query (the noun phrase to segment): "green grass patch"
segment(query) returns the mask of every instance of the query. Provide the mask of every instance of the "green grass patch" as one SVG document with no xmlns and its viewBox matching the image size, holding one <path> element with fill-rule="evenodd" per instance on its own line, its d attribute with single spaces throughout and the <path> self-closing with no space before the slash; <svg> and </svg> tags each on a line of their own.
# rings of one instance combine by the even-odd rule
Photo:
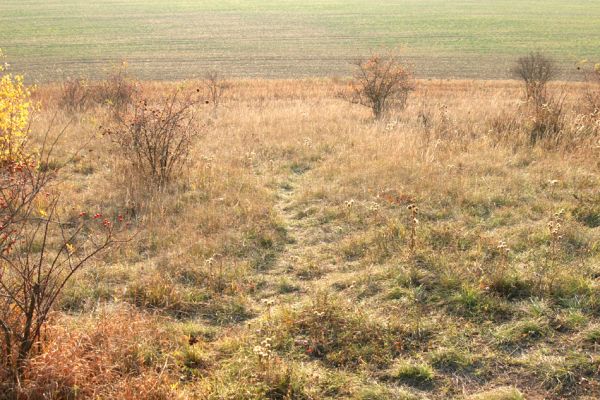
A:
<svg viewBox="0 0 600 400">
<path fill-rule="evenodd" d="M 196 77 L 207 69 L 216 67 L 229 74 L 249 76 L 283 76 L 340 74 L 348 71 L 347 60 L 378 47 L 401 47 L 420 73 L 427 76 L 502 77 L 507 75 L 508 65 L 515 57 L 532 49 L 542 49 L 558 59 L 566 67 L 582 59 L 596 56 L 600 33 L 595 24 L 600 16 L 600 3 L 583 0 L 570 1 L 550 0 L 544 2 L 511 0 L 467 2 L 451 2 L 440 0 L 416 0 L 367 2 L 334 0 L 307 2 L 292 0 L 281 1 L 231 0 L 221 2 L 182 0 L 169 1 L 143 0 L 101 2 L 42 0 L 29 1 L 7 0 L 0 5 L 0 35 L 3 47 L 15 68 L 27 70 L 32 78 L 50 79 L 83 74 L 99 75 L 108 64 L 127 57 L 135 72 L 147 78 L 171 79 Z"/>
</svg>

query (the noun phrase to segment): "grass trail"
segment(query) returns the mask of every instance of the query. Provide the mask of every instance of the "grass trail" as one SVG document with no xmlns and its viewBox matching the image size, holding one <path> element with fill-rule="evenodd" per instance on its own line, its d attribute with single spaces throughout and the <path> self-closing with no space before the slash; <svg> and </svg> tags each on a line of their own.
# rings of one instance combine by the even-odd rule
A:
<svg viewBox="0 0 600 400">
<path fill-rule="evenodd" d="M 310 165 L 295 165 L 290 168 L 290 173 L 282 179 L 277 188 L 274 209 L 282 226 L 285 230 L 286 241 L 279 254 L 275 263 L 264 275 L 266 282 L 265 289 L 258 294 L 263 316 L 274 305 L 292 305 L 302 303 L 307 299 L 327 274 L 334 270 L 334 257 L 328 249 L 328 234 L 323 225 L 316 217 L 319 201 L 313 201 L 307 205 L 301 198 L 304 189 L 318 173 L 318 166 L 319 160 Z"/>
</svg>

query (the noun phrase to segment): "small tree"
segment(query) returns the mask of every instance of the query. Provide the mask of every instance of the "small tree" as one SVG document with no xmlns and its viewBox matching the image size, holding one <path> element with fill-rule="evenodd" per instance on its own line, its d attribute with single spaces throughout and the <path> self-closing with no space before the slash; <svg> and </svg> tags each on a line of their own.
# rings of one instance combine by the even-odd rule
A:
<svg viewBox="0 0 600 400">
<path fill-rule="evenodd" d="M 178 89 L 165 97 L 158 104 L 150 104 L 149 100 L 143 99 L 136 102 L 110 127 L 103 129 L 103 133 L 112 139 L 120 148 L 125 159 L 129 162 L 133 169 L 145 183 L 153 187 L 162 188 L 171 181 L 174 175 L 181 170 L 188 158 L 192 145 L 200 132 L 195 119 L 195 106 L 199 103 L 198 94 L 199 90 L 187 95 Z"/>
<path fill-rule="evenodd" d="M 547 102 L 547 85 L 551 80 L 555 78 L 557 73 L 554 61 L 539 52 L 532 52 L 526 56 L 518 58 L 515 65 L 512 70 L 513 76 L 523 81 L 525 91 L 526 99 L 533 102 L 535 106 L 540 106 Z"/>
<path fill-rule="evenodd" d="M 351 86 L 352 94 L 352 101 L 367 107 L 371 109 L 375 118 L 378 119 L 384 114 L 393 108 L 401 110 L 405 108 L 409 94 L 414 90 L 414 86 L 412 74 L 406 66 L 394 55 L 380 55 L 376 54 L 365 60 L 358 60 L 354 63 L 355 67 L 355 72 Z"/>
</svg>

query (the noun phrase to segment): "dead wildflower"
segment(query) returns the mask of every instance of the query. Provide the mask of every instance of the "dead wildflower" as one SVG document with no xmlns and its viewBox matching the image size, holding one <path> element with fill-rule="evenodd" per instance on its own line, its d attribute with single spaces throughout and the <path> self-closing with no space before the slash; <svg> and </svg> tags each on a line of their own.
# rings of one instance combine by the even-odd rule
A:
<svg viewBox="0 0 600 400">
<path fill-rule="evenodd" d="M 414 331 L 418 337 L 422 337 L 422 325 L 423 317 L 425 312 L 426 300 L 426 292 L 422 286 L 417 286 L 411 290 L 410 295 L 410 300 L 413 306 L 413 312 L 412 314 L 414 322 Z"/>
<path fill-rule="evenodd" d="M 275 304 L 275 300 L 273 299 L 263 299 L 262 301 L 266 306 L 271 307 Z"/>
<path fill-rule="evenodd" d="M 392 131 L 396 129 L 400 124 L 400 121 L 397 119 L 395 119 L 390 121 L 386 124 L 385 129 L 387 131 Z"/>
<path fill-rule="evenodd" d="M 500 240 L 498 243 L 497 248 L 499 251 L 501 255 L 501 256 L 505 266 L 506 265 L 508 254 L 510 253 L 510 249 L 507 244 L 504 240 Z"/>
<path fill-rule="evenodd" d="M 548 185 L 550 188 L 550 193 L 552 197 L 554 194 L 555 187 L 557 186 L 560 181 L 555 179 L 553 179 L 548 181 Z"/>
<path fill-rule="evenodd" d="M 213 108 L 212 112 L 213 118 L 217 118 L 217 111 L 221 103 L 225 93 L 231 86 L 231 84 L 224 80 L 221 76 L 217 71 L 211 71 L 206 74 L 204 82 L 204 89 L 208 98 L 205 100 L 205 104 L 212 104 Z M 198 94 L 201 90 L 197 87 L 196 91 Z"/>
<path fill-rule="evenodd" d="M 410 204 L 407 208 L 410 213 L 410 231 L 409 248 L 411 257 L 414 256 L 416 250 L 417 244 L 417 237 L 416 239 L 417 231 L 417 226 L 419 225 L 419 221 L 417 217 L 419 212 L 419 208 L 414 204 Z"/>
<path fill-rule="evenodd" d="M 258 345 L 254 346 L 253 353 L 257 356 L 260 365 L 265 366 L 274 358 L 274 352 L 272 348 L 272 338 L 267 337 Z"/>
<path fill-rule="evenodd" d="M 266 299 L 262 299 L 261 301 L 267 308 L 267 314 L 268 320 L 271 320 L 272 318 L 272 309 L 276 302 L 274 299 L 270 298 Z"/>
<path fill-rule="evenodd" d="M 564 209 L 561 209 L 553 215 L 547 225 L 550 234 L 549 255 L 547 271 L 539 274 L 540 283 L 544 276 L 549 272 L 552 277 L 555 269 L 558 258 L 560 243 L 563 238 L 562 229 L 564 214 Z M 552 286 L 553 278 L 548 285 Z"/>
<path fill-rule="evenodd" d="M 561 233 L 564 211 L 562 208 L 561 210 L 555 213 L 551 219 L 548 224 L 548 228 L 550 233 L 551 243 L 551 252 L 554 258 L 556 254 L 557 248 L 558 243 L 563 237 Z"/>
<path fill-rule="evenodd" d="M 379 210 L 380 208 L 379 204 L 375 202 L 371 202 L 368 207 L 368 210 L 374 212 Z"/>
</svg>

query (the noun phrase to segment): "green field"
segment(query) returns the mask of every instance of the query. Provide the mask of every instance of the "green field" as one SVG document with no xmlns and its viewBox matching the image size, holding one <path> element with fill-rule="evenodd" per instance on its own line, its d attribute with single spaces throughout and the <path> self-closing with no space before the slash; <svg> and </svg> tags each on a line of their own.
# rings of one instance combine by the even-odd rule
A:
<svg viewBox="0 0 600 400">
<path fill-rule="evenodd" d="M 285 77 L 346 74 L 349 59 L 382 47 L 399 47 L 415 66 L 420 76 L 487 78 L 503 78 L 514 57 L 535 48 L 552 55 L 567 72 L 580 59 L 597 59 L 600 52 L 600 0 L 376 0 L 317 0 L 313 1 L 285 0 L 100 0 L 92 2 L 81 0 L 3 0 L 0 4 L 0 44 L 16 70 L 27 72 L 31 79 L 49 80 L 75 74 L 95 75 L 99 73 L 109 64 L 126 58 L 141 77 L 156 79 L 186 78 L 201 75 L 206 68 L 218 68 L 234 76 Z"/>
</svg>

